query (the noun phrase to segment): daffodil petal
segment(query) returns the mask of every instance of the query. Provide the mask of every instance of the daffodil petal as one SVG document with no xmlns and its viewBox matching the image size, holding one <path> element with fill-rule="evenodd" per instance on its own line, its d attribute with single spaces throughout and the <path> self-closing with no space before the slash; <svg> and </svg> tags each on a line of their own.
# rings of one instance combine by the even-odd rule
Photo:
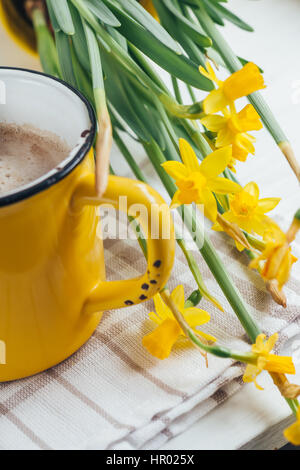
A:
<svg viewBox="0 0 300 470">
<path fill-rule="evenodd" d="M 264 369 L 275 373 L 289 374 L 293 375 L 296 373 L 292 358 L 288 356 L 279 356 L 272 354 L 267 355 L 267 360 Z"/>
<path fill-rule="evenodd" d="M 278 281 L 279 287 L 280 289 L 285 285 L 288 280 L 290 276 L 290 272 L 292 267 L 292 256 L 290 250 L 288 250 L 280 264 L 276 277 Z"/>
<path fill-rule="evenodd" d="M 258 354 L 264 351 L 265 346 L 266 336 L 266 335 L 262 333 L 258 335 L 256 339 L 256 343 L 254 345 L 253 343 L 252 350 L 253 352 Z M 268 350 L 267 352 L 269 352 Z"/>
<path fill-rule="evenodd" d="M 276 207 L 281 200 L 280 198 L 274 198 L 264 198 L 259 200 L 258 202 L 258 206 L 259 212 L 263 214 L 272 210 Z"/>
<path fill-rule="evenodd" d="M 176 191 L 174 195 L 170 205 L 170 209 L 174 209 L 182 205 L 182 201 L 181 203 L 179 199 L 180 194 L 180 190 Z"/>
<path fill-rule="evenodd" d="M 225 127 L 218 132 L 218 134 L 215 145 L 216 145 L 217 148 L 225 147 L 232 144 L 235 140 L 235 134 L 227 127 Z"/>
<path fill-rule="evenodd" d="M 149 319 L 153 321 L 155 323 L 159 325 L 161 322 L 162 321 L 156 313 L 157 312 L 149 312 Z"/>
<path fill-rule="evenodd" d="M 203 106 L 205 114 L 213 114 L 218 112 L 225 108 L 229 103 L 229 101 L 224 94 L 222 88 L 218 88 L 218 89 L 211 91 L 208 96 L 204 99 Z"/>
<path fill-rule="evenodd" d="M 201 119 L 201 123 L 209 130 L 213 132 L 219 132 L 225 125 L 226 127 L 227 120 L 225 117 L 218 115 L 209 115 Z"/>
<path fill-rule="evenodd" d="M 256 140 L 254 137 L 249 134 L 245 133 L 238 133 L 240 134 L 236 134 L 234 141 L 235 146 L 239 149 L 241 150 L 239 151 L 250 153 L 254 155 L 255 153 L 255 148 L 253 144 Z"/>
<path fill-rule="evenodd" d="M 207 185 L 213 192 L 221 194 L 228 194 L 232 193 L 233 194 L 238 192 L 242 189 L 240 185 L 228 179 L 221 177 L 216 177 L 216 178 L 209 180 Z"/>
<path fill-rule="evenodd" d="M 248 364 L 245 370 L 245 372 L 243 376 L 243 381 L 246 383 L 250 383 L 256 380 L 257 376 L 261 373 L 261 371 L 258 367 L 254 366 L 256 365 Z"/>
<path fill-rule="evenodd" d="M 244 187 L 244 191 L 245 191 L 252 196 L 257 200 L 259 199 L 259 189 L 258 185 L 254 182 L 250 182 Z"/>
<path fill-rule="evenodd" d="M 263 128 L 263 125 L 260 119 L 259 115 L 255 109 L 252 104 L 247 104 L 238 114 L 238 120 L 241 128 L 244 132 L 249 131 L 253 131 L 257 130 L 257 131 Z"/>
<path fill-rule="evenodd" d="M 180 312 L 183 312 L 184 308 L 185 301 L 184 296 L 184 287 L 181 285 L 179 285 L 172 291 L 171 296 L 172 300 L 174 301 Z"/>
<path fill-rule="evenodd" d="M 206 68 L 202 67 L 204 66 L 199 66 L 199 70 L 201 74 L 210 80 L 217 83 L 218 82 L 219 82 L 218 78 L 217 78 L 214 70 L 209 62 L 210 61 L 206 61 L 205 66 Z"/>
<path fill-rule="evenodd" d="M 185 139 L 181 138 L 179 140 L 179 145 L 181 157 L 184 164 L 188 170 L 190 172 L 194 172 L 199 171 L 199 169 L 200 165 L 197 157 L 195 152 L 192 147 Z"/>
<path fill-rule="evenodd" d="M 175 320 L 170 319 L 166 319 L 163 323 L 156 328 L 153 332 L 145 336 L 142 341 L 143 346 L 147 349 L 150 354 L 157 358 L 162 360 L 167 358 L 170 354 L 173 346 L 177 340 L 181 333 L 181 328 Z"/>
<path fill-rule="evenodd" d="M 165 303 L 164 302 L 160 294 L 156 294 L 153 298 L 155 309 L 156 313 L 161 320 L 162 321 L 170 317 L 169 309 Z"/>
<path fill-rule="evenodd" d="M 161 165 L 164 169 L 173 179 L 177 180 L 182 179 L 186 177 L 188 177 L 189 173 L 188 169 L 186 167 L 183 163 L 175 161 L 167 161 Z"/>
<path fill-rule="evenodd" d="M 184 317 L 188 324 L 193 328 L 197 326 L 200 326 L 204 324 L 209 322 L 211 317 L 210 317 L 209 313 L 204 310 L 200 309 L 196 307 L 191 307 L 184 310 Z"/>
<path fill-rule="evenodd" d="M 226 168 L 232 157 L 232 150 L 231 146 L 228 146 L 217 150 L 208 155 L 202 162 L 200 166 L 200 172 L 208 179 L 214 178 L 221 174 Z"/>
<path fill-rule="evenodd" d="M 207 189 L 204 189 L 202 193 L 202 200 L 204 207 L 204 212 L 207 217 L 212 221 L 215 222 L 217 217 L 217 203 L 215 198 L 211 191 Z"/>
<path fill-rule="evenodd" d="M 300 422 L 296 422 L 286 429 L 285 428 L 284 434 L 285 438 L 291 443 L 296 446 L 300 446 Z"/>
</svg>

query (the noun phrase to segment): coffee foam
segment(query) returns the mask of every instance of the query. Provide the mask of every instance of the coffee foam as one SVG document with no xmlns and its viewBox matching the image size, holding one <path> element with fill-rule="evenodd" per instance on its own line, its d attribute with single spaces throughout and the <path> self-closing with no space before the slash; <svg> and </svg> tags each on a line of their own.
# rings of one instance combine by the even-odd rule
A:
<svg viewBox="0 0 300 470">
<path fill-rule="evenodd" d="M 68 155 L 72 149 L 62 139 L 55 134 L 32 127 L 28 125 L 20 125 L 8 123 L 0 123 L 0 196 L 33 182 L 57 167 Z"/>
</svg>

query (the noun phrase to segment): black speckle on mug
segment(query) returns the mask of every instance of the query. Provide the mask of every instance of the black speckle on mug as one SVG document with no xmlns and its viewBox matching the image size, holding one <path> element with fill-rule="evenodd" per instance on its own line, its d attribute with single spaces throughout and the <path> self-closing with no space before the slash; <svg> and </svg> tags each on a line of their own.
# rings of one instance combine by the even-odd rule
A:
<svg viewBox="0 0 300 470">
<path fill-rule="evenodd" d="M 153 284 L 157 284 L 157 281 L 155 280 L 150 280 L 150 283 Z"/>
<path fill-rule="evenodd" d="M 129 306 L 134 305 L 134 302 L 130 300 L 126 300 L 125 303 L 128 307 Z"/>
<path fill-rule="evenodd" d="M 149 285 L 146 283 L 145 283 L 140 287 L 144 290 L 148 290 L 149 289 Z"/>
<path fill-rule="evenodd" d="M 143 295 L 142 295 L 138 298 L 141 300 L 146 300 L 147 298 L 147 296 Z"/>
<path fill-rule="evenodd" d="M 160 267 L 162 263 L 161 260 L 158 260 L 154 262 L 153 266 L 157 268 L 159 268 Z"/>
<path fill-rule="evenodd" d="M 85 138 L 90 132 L 90 130 L 86 129 L 88 130 L 83 131 L 81 135 L 82 138 Z"/>
</svg>

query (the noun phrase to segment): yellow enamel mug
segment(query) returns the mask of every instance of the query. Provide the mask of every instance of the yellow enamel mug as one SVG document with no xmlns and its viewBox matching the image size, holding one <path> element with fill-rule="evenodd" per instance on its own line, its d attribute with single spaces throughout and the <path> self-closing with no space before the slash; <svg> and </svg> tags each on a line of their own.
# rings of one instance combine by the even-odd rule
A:
<svg viewBox="0 0 300 470">
<path fill-rule="evenodd" d="M 0 383 L 32 375 L 56 365 L 71 355 L 87 341 L 99 323 L 103 310 L 120 308 L 136 304 L 152 297 L 165 285 L 173 266 L 175 247 L 173 227 L 171 222 L 171 236 L 163 239 L 163 223 L 170 217 L 170 213 L 159 209 L 155 238 L 150 237 L 151 206 L 162 207 L 163 200 L 152 188 L 140 182 L 110 175 L 107 191 L 101 200 L 97 199 L 94 188 L 94 163 L 92 147 L 96 130 L 96 123 L 92 108 L 82 95 L 60 80 L 36 72 L 10 68 L 0 68 L 0 122 L 25 123 L 57 134 L 74 149 L 68 158 L 55 169 L 34 182 L 0 198 L 0 354 Z M 98 206 L 108 202 L 118 209 L 120 195 L 127 197 L 127 208 L 140 203 L 147 211 L 141 211 L 139 221 L 147 239 L 148 256 L 147 261 L 148 265 L 146 273 L 134 279 L 109 282 L 105 281 L 105 266 L 102 240 L 97 236 L 98 216 Z"/>
</svg>

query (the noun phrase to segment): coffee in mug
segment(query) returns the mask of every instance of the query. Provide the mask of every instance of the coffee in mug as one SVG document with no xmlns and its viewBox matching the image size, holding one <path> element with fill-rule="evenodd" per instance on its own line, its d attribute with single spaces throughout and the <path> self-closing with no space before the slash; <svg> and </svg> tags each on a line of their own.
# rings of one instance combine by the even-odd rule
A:
<svg viewBox="0 0 300 470">
<path fill-rule="evenodd" d="M 11 123 L 0 123 L 0 195 L 15 190 L 36 180 L 55 168 L 67 157 L 71 150 L 67 143 L 55 134 L 47 131 L 43 131 L 30 125 L 19 125 Z"/>
</svg>

